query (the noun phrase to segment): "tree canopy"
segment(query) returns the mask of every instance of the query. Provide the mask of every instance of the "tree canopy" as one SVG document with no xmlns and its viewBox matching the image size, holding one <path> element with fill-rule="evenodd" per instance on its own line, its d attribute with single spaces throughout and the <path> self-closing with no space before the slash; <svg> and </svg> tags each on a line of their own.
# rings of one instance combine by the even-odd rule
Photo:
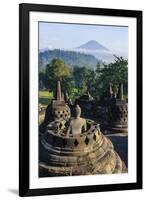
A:
<svg viewBox="0 0 146 200">
<path fill-rule="evenodd" d="M 99 94 L 101 95 L 106 89 L 107 85 L 110 83 L 115 93 L 120 82 L 122 82 L 124 87 L 124 94 L 127 95 L 128 85 L 128 60 L 121 57 L 113 56 L 115 57 L 115 61 L 109 64 L 105 64 L 101 66 L 99 65 L 97 65 L 96 73 L 98 74 L 98 77 L 96 81 L 96 86 Z M 103 91 L 101 91 L 102 89 Z"/>
<path fill-rule="evenodd" d="M 54 58 L 51 62 L 51 63 L 47 65 L 46 70 L 46 80 L 49 88 L 53 90 L 54 88 L 55 82 L 58 80 L 64 80 L 64 79 L 69 77 L 70 75 L 70 71 L 69 66 L 65 64 L 65 63 L 62 59 Z"/>
<path fill-rule="evenodd" d="M 128 60 L 123 58 L 124 57 L 119 57 L 115 56 L 115 58 L 114 62 L 107 64 L 98 62 L 97 65 L 96 69 L 90 69 L 84 66 L 75 65 L 72 69 L 61 59 L 56 58 L 52 60 L 50 64 L 47 65 L 45 74 L 41 73 L 40 72 L 40 77 L 39 77 L 44 83 L 46 87 L 52 91 L 54 91 L 55 87 L 55 84 L 56 80 L 61 80 L 62 89 L 63 91 L 67 91 L 70 97 L 74 99 L 79 95 L 79 96 L 86 93 L 89 91 L 93 97 L 98 98 L 103 95 L 104 92 L 110 83 L 115 93 L 120 82 L 122 82 L 124 86 L 124 95 L 127 96 L 128 84 Z"/>
</svg>

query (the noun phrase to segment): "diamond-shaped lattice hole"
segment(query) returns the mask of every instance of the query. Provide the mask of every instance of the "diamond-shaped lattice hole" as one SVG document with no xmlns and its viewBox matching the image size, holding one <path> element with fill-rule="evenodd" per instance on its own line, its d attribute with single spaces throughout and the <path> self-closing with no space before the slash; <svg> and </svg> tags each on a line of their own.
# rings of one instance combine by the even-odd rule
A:
<svg viewBox="0 0 146 200">
<path fill-rule="evenodd" d="M 96 141 L 96 135 L 94 133 L 93 139 Z"/>
<path fill-rule="evenodd" d="M 74 145 L 77 146 L 78 146 L 79 142 L 78 143 L 77 138 L 74 142 Z"/>
<path fill-rule="evenodd" d="M 68 140 L 64 139 L 63 144 L 65 147 L 67 145 L 67 141 Z"/>
<path fill-rule="evenodd" d="M 88 137 L 86 137 L 85 142 L 86 145 L 88 145 L 89 141 Z"/>
</svg>

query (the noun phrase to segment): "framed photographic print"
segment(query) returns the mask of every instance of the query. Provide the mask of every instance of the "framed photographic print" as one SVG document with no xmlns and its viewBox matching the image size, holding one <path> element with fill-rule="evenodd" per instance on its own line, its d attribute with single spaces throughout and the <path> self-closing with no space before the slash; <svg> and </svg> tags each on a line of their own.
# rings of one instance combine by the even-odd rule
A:
<svg viewBox="0 0 146 200">
<path fill-rule="evenodd" d="M 73 7 L 50 5 L 26 4 L 20 4 L 20 56 L 20 109 L 19 164 L 19 196 L 45 195 L 75 193 L 121 190 L 138 189 L 142 189 L 142 11 L 105 9 L 101 8 Z"/>
</svg>

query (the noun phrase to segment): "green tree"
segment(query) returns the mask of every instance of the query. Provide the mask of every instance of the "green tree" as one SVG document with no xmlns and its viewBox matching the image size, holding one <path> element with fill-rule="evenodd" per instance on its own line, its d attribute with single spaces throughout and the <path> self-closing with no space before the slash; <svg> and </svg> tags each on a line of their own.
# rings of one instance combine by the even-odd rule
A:
<svg viewBox="0 0 146 200">
<path fill-rule="evenodd" d="M 69 66 L 65 64 L 65 62 L 61 59 L 56 58 L 52 60 L 51 63 L 46 66 L 46 75 L 47 85 L 49 89 L 54 91 L 55 87 L 55 84 L 57 80 L 63 81 L 70 76 L 70 70 Z"/>
<path fill-rule="evenodd" d="M 73 74 L 75 82 L 75 87 L 79 89 L 80 95 L 81 95 L 87 91 L 86 77 L 87 75 L 87 69 L 88 68 L 84 67 L 75 66 L 73 72 Z"/>
<path fill-rule="evenodd" d="M 92 92 L 93 93 L 95 86 L 94 88 L 96 81 L 96 74 L 94 70 L 86 68 L 87 67 L 83 67 L 75 66 L 73 72 L 74 79 L 75 83 L 75 87 L 79 89 L 80 95 L 81 95 L 87 92 L 88 91 Z"/>
<path fill-rule="evenodd" d="M 39 88 L 41 89 L 46 88 L 46 77 L 44 72 L 39 72 Z"/>
<path fill-rule="evenodd" d="M 98 65 L 97 64 L 96 74 L 97 72 L 97 77 L 98 77 L 96 81 L 96 95 L 97 93 L 100 97 L 101 96 L 109 83 L 112 85 L 112 86 L 115 93 L 120 82 L 122 82 L 124 86 L 124 94 L 126 97 L 128 90 L 128 60 L 123 58 L 124 57 L 118 57 L 114 55 L 115 58 L 114 62 L 113 62 L 109 64 L 104 64 L 104 68 L 102 65 L 102 67 Z"/>
</svg>

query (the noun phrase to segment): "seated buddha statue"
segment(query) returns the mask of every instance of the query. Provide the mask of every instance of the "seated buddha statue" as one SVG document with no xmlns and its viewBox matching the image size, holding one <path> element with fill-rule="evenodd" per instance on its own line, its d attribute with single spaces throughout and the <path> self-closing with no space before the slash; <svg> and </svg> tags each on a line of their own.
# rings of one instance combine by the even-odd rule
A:
<svg viewBox="0 0 146 200">
<path fill-rule="evenodd" d="M 87 126 L 86 119 L 80 117 L 81 115 L 81 109 L 79 105 L 77 103 L 75 110 L 75 117 L 71 119 L 67 132 L 67 135 L 72 134 L 73 136 L 78 135 L 80 135 L 82 133 L 82 129 L 84 129 L 85 132 L 87 130 Z"/>
</svg>

